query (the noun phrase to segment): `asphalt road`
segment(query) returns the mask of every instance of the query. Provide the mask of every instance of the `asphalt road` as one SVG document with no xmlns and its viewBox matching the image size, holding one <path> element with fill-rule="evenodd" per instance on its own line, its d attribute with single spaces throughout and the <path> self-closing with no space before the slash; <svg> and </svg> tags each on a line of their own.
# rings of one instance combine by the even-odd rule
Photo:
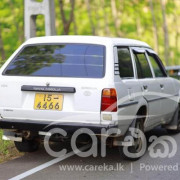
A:
<svg viewBox="0 0 180 180">
<path fill-rule="evenodd" d="M 90 180 L 103 180 L 116 179 L 129 180 L 133 179 L 134 180 L 138 179 L 149 180 L 151 179 L 156 180 L 176 180 L 180 179 L 180 134 L 178 135 L 170 135 L 175 139 L 177 143 L 178 148 L 175 156 L 171 158 L 153 158 L 149 155 L 149 151 L 147 150 L 144 156 L 140 159 L 134 162 L 130 161 L 124 160 L 119 152 L 118 148 L 107 148 L 107 156 L 103 158 L 100 154 L 96 157 L 91 156 L 87 158 L 83 158 L 76 155 L 71 154 L 69 158 L 63 157 L 66 159 L 57 159 L 52 157 L 47 154 L 43 147 L 38 151 L 34 153 L 28 153 L 21 157 L 2 164 L 0 164 L 0 180 L 4 180 L 13 178 L 14 180 L 19 179 L 21 174 L 25 175 L 23 179 L 30 180 L 36 180 L 40 179 L 47 180 L 51 179 L 52 180 L 60 179 L 69 180 L 81 180 L 85 179 Z M 157 128 L 146 135 L 148 140 L 151 135 L 162 136 L 167 135 L 167 132 L 165 130 Z M 59 169 L 63 164 L 65 168 L 65 166 L 70 165 L 78 165 L 86 170 L 82 171 L 78 170 L 71 171 Z M 93 172 L 93 168 L 106 165 L 109 169 L 107 170 L 97 169 Z M 161 169 L 153 170 L 154 164 Z M 112 169 L 112 167 L 117 167 L 117 163 L 120 170 Z M 174 168 L 167 169 L 166 165 Z M 160 144 L 158 148 L 163 148 Z M 55 161 L 51 160 L 55 159 Z"/>
</svg>

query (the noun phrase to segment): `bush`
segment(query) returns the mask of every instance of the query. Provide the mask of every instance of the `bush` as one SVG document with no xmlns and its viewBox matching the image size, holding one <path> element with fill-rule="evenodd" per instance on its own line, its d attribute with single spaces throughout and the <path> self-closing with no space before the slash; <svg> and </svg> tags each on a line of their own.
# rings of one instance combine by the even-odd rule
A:
<svg viewBox="0 0 180 180">
<path fill-rule="evenodd" d="M 13 142 L 11 141 L 6 141 L 2 140 L 3 131 L 1 129 L 0 131 L 0 155 L 8 155 L 9 153 L 9 148 L 13 146 Z"/>
<path fill-rule="evenodd" d="M 2 140 L 3 131 L 1 129 L 0 131 L 0 163 L 1 163 L 10 159 L 12 159 L 21 155 L 23 154 L 21 153 L 19 153 L 16 149 L 13 142 L 11 141 L 6 141 Z"/>
</svg>

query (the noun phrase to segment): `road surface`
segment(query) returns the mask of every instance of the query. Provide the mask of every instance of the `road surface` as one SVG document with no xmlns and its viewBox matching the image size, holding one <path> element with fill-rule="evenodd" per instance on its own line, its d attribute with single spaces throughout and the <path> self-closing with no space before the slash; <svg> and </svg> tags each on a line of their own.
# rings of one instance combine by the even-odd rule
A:
<svg viewBox="0 0 180 180">
<path fill-rule="evenodd" d="M 107 148 L 107 156 L 103 158 L 99 153 L 97 157 L 92 157 L 92 156 L 84 158 L 74 155 L 71 151 L 69 157 L 65 157 L 57 159 L 52 157 L 47 154 L 43 147 L 38 151 L 34 153 L 28 153 L 21 157 L 2 164 L 0 164 L 0 180 L 13 179 L 11 180 L 21 179 L 32 180 L 36 180 L 40 179 L 47 180 L 51 179 L 52 180 L 60 179 L 71 180 L 86 180 L 110 180 L 108 179 L 117 180 L 121 179 L 124 180 L 142 180 L 140 179 L 147 180 L 161 180 L 176 180 L 180 179 L 180 135 L 170 135 L 176 140 L 177 146 L 177 151 L 175 156 L 171 158 L 153 158 L 149 155 L 149 151 L 147 150 L 144 156 L 140 159 L 136 161 L 128 161 L 123 159 L 119 152 L 118 148 Z M 152 131 L 151 131 L 146 134 L 148 140 L 151 135 L 162 136 L 168 135 L 166 131 L 158 128 Z M 63 168 L 69 166 L 73 169 L 75 164 L 76 165 L 84 170 L 74 169 L 64 170 Z M 169 147 L 171 152 L 171 146 L 169 142 Z M 163 148 L 160 144 L 158 148 Z M 152 169 L 155 167 L 160 169 Z"/>
</svg>

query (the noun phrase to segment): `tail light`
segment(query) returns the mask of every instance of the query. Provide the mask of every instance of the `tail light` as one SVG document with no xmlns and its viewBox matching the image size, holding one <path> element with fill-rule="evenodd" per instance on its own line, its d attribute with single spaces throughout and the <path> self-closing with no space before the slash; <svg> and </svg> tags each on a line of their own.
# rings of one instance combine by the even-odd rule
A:
<svg viewBox="0 0 180 180">
<path fill-rule="evenodd" d="M 101 107 L 101 111 L 112 112 L 116 112 L 117 110 L 117 97 L 116 90 L 113 88 L 109 88 L 111 89 L 103 89 L 102 94 Z"/>
</svg>

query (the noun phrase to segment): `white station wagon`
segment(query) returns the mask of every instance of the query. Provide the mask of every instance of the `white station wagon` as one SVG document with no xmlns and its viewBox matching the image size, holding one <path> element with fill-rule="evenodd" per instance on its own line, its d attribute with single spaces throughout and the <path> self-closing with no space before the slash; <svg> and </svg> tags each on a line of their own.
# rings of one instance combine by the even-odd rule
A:
<svg viewBox="0 0 180 180">
<path fill-rule="evenodd" d="M 159 125 L 163 125 L 170 132 L 180 132 L 179 107 L 179 98 L 180 82 L 168 76 L 160 59 L 148 44 L 140 41 L 129 39 L 88 36 L 53 36 L 51 37 L 40 37 L 30 39 L 20 46 L 1 68 L 0 73 L 0 128 L 4 129 L 4 139 L 15 141 L 16 148 L 20 151 L 34 151 L 38 148 L 37 140 L 41 135 L 45 135 L 51 128 L 60 128 L 71 134 L 80 128 L 87 128 L 93 131 L 97 135 L 103 135 L 100 130 L 104 128 L 107 130 L 111 128 L 117 128 L 121 131 L 120 135 L 114 134 L 111 136 L 112 143 L 119 146 L 124 145 L 130 146 L 133 152 L 138 152 L 142 142 L 137 138 L 134 144 L 123 143 L 124 139 L 128 133 L 129 127 L 137 128 L 145 132 Z"/>
</svg>

